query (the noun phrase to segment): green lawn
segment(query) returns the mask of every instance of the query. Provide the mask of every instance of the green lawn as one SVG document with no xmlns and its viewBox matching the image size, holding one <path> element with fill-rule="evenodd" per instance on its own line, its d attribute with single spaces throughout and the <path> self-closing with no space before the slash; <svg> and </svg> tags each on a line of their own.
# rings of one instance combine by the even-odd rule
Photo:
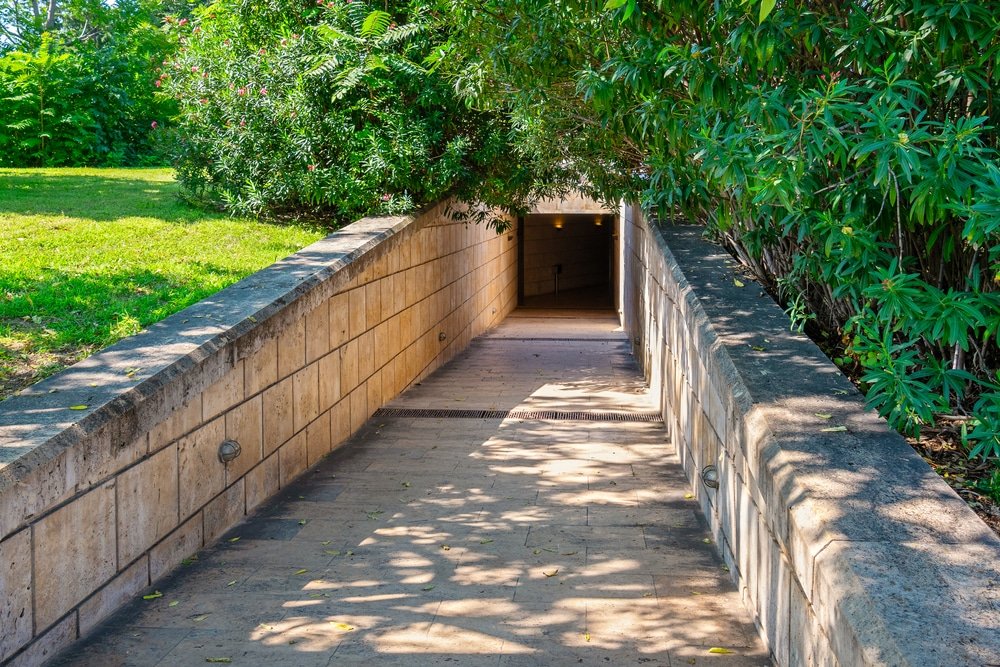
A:
<svg viewBox="0 0 1000 667">
<path fill-rule="evenodd" d="M 181 201 L 170 169 L 0 169 L 0 399 L 225 287 L 322 237 L 322 230 L 237 219 L 191 207 Z"/>
</svg>

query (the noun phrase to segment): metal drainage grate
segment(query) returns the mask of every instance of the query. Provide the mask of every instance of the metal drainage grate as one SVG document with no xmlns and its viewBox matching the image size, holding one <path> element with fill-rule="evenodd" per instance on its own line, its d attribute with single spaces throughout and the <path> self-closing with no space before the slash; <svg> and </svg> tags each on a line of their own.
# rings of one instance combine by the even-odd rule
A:
<svg viewBox="0 0 1000 667">
<path fill-rule="evenodd" d="M 506 410 L 421 409 L 404 408 L 382 408 L 375 412 L 374 418 L 439 418 L 462 419 L 513 419 L 567 421 L 630 422 L 655 423 L 663 421 L 661 414 L 654 412 L 603 412 L 557 411 Z"/>
</svg>

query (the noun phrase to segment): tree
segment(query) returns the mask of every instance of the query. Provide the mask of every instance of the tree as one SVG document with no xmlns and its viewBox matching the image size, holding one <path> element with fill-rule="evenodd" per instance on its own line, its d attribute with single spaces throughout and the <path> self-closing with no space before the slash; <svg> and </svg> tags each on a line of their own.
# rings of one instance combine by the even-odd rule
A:
<svg viewBox="0 0 1000 667">
<path fill-rule="evenodd" d="M 180 140 L 175 158 L 180 178 L 190 196 L 240 214 L 325 217 L 335 224 L 368 214 L 406 212 L 452 194 L 489 205 L 475 210 L 483 218 L 490 205 L 523 206 L 535 182 L 528 167 L 511 151 L 506 115 L 496 110 L 468 108 L 435 68 L 452 26 L 449 14 L 435 14 L 425 2 L 351 3 L 313 3 L 278 1 L 250 4 L 224 0 L 196 13 L 194 21 L 172 23 L 182 46 L 176 58 L 160 74 L 161 86 L 176 98 L 180 109 Z"/>
<path fill-rule="evenodd" d="M 712 3 L 695 0 L 564 0 L 559 3 L 455 0 L 446 5 L 462 19 L 455 48 L 459 86 L 479 104 L 510 104 L 522 141 L 534 143 L 587 176 L 595 192 L 627 196 L 640 189 L 644 205 L 665 220 L 676 216 L 701 223 L 782 294 L 797 325 L 817 321 L 828 333 L 843 363 L 857 367 L 871 404 L 900 429 L 914 433 L 941 413 L 970 413 L 969 448 L 974 455 L 1000 456 L 1000 348 L 995 341 L 1000 328 L 1000 169 L 997 165 L 998 119 L 993 93 L 999 83 L 994 64 L 1000 56 L 1000 21 L 991 2 L 905 2 L 894 0 L 867 2 Z"/>
</svg>

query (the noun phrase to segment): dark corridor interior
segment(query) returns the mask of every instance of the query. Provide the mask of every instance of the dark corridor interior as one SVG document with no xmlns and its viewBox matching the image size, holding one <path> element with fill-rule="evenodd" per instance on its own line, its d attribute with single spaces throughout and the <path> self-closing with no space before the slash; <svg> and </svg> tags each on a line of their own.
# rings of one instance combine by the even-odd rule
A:
<svg viewBox="0 0 1000 667">
<path fill-rule="evenodd" d="M 519 305 L 524 308 L 614 309 L 613 244 L 615 216 L 606 214 L 536 214 L 526 216 L 519 221 Z"/>
</svg>

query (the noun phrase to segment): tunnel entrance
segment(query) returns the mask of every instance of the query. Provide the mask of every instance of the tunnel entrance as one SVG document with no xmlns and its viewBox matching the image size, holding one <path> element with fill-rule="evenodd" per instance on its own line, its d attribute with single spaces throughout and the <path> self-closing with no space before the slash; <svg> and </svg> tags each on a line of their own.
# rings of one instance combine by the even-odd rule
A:
<svg viewBox="0 0 1000 667">
<path fill-rule="evenodd" d="M 566 213 L 530 214 L 519 219 L 519 283 L 519 305 L 524 308 L 604 310 L 614 308 L 614 234 L 616 215 L 605 213 L 571 214 Z"/>
</svg>

